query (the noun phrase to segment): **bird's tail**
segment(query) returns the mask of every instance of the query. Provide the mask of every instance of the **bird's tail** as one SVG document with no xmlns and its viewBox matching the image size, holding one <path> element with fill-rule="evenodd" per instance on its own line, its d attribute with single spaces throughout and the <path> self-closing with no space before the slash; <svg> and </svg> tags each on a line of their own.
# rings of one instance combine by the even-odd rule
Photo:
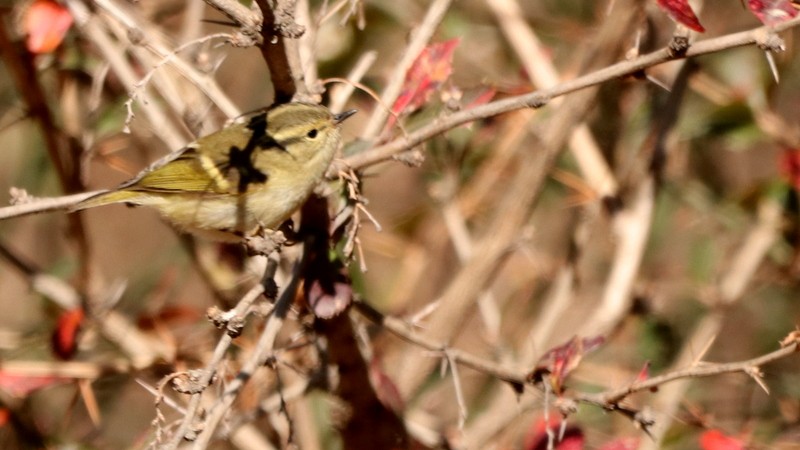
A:
<svg viewBox="0 0 800 450">
<path fill-rule="evenodd" d="M 72 212 L 117 203 L 121 203 L 125 202 L 132 203 L 136 203 L 137 198 L 142 195 L 138 192 L 126 190 L 113 190 L 100 193 L 84 200 L 69 208 L 68 212 Z"/>
</svg>

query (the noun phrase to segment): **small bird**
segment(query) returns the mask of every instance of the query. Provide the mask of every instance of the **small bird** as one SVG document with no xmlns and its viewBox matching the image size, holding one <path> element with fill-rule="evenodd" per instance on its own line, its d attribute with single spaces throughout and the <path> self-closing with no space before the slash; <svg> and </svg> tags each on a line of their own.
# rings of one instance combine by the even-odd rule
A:
<svg viewBox="0 0 800 450">
<path fill-rule="evenodd" d="M 73 206 L 72 211 L 117 203 L 155 207 L 162 216 L 182 230 L 220 241 L 235 242 L 261 228 L 273 229 L 281 225 L 307 198 L 321 180 L 341 142 L 339 124 L 357 111 L 352 110 L 333 115 L 325 106 L 296 102 L 277 105 L 244 117 L 232 125 L 197 140 L 179 151 L 159 160 L 135 177 L 116 188 L 91 197 Z"/>
</svg>

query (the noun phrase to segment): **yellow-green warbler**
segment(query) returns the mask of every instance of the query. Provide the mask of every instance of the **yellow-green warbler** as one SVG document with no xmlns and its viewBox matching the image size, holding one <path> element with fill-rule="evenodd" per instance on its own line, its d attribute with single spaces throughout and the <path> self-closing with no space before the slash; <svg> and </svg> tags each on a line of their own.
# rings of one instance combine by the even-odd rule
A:
<svg viewBox="0 0 800 450">
<path fill-rule="evenodd" d="M 89 198 L 77 204 L 72 210 L 78 210 L 115 203 L 150 206 L 155 208 L 167 219 L 183 230 L 219 240 L 234 241 L 260 227 L 274 228 L 280 225 L 304 202 L 322 178 L 341 141 L 339 124 L 353 114 L 355 110 L 333 115 L 325 106 L 302 103 L 288 103 L 271 107 L 187 145 L 184 149 L 158 161 L 131 180 L 114 189 Z"/>
</svg>

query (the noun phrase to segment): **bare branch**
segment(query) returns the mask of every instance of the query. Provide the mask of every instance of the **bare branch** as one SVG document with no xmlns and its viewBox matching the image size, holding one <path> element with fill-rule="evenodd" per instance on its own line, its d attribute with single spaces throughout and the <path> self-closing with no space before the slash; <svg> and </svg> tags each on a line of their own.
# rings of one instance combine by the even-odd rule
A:
<svg viewBox="0 0 800 450">
<path fill-rule="evenodd" d="M 647 391 L 674 380 L 689 378 L 703 378 L 723 374 L 741 372 L 749 376 L 754 368 L 788 357 L 798 352 L 799 344 L 796 340 L 780 349 L 752 359 L 730 363 L 705 363 L 701 365 L 671 372 L 629 385 L 619 389 L 593 394 L 585 394 L 573 395 L 574 399 L 583 402 L 590 403 L 605 407 L 609 407 L 617 404 L 630 395 L 637 392 Z"/>
<path fill-rule="evenodd" d="M 293 74 L 287 51 L 287 39 L 296 38 L 301 32 L 294 20 L 293 12 L 294 0 L 284 0 L 275 2 L 278 6 L 274 9 L 268 0 L 256 0 L 263 16 L 263 24 L 260 30 L 262 41 L 260 46 L 264 59 L 267 64 L 275 91 L 275 103 L 285 103 L 291 101 L 296 93 L 304 93 L 308 91 L 302 79 L 295 79 L 295 75 L 301 77 L 302 73 Z M 290 34 L 289 30 L 293 30 Z"/>
</svg>

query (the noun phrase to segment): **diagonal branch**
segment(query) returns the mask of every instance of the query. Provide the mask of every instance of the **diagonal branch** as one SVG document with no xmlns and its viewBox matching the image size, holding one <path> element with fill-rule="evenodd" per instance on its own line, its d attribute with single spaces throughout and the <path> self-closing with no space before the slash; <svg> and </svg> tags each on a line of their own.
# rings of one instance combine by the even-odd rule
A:
<svg viewBox="0 0 800 450">
<path fill-rule="evenodd" d="M 353 169 L 359 169 L 391 159 L 397 154 L 412 148 L 439 134 L 461 125 L 522 108 L 539 108 L 556 98 L 615 79 L 637 74 L 647 69 L 670 61 L 694 57 L 717 52 L 722 50 L 751 45 L 767 45 L 772 34 L 800 26 L 800 17 L 769 28 L 764 27 L 727 35 L 694 43 L 685 53 L 677 55 L 667 47 L 628 61 L 623 61 L 546 89 L 542 89 L 525 94 L 510 97 L 458 112 L 435 121 L 407 135 L 396 139 L 388 143 L 349 157 L 343 162 Z M 333 168 L 328 172 L 335 175 L 341 168 Z"/>
<path fill-rule="evenodd" d="M 648 391 L 671 381 L 687 378 L 703 378 L 723 374 L 741 372 L 751 377 L 754 368 L 788 357 L 798 352 L 800 348 L 800 341 L 796 337 L 789 343 L 784 345 L 781 349 L 747 360 L 729 363 L 702 363 L 696 366 L 674 371 L 617 389 L 594 394 L 577 394 L 572 397 L 578 401 L 606 407 L 617 404 L 632 394 L 644 391 Z"/>
</svg>

